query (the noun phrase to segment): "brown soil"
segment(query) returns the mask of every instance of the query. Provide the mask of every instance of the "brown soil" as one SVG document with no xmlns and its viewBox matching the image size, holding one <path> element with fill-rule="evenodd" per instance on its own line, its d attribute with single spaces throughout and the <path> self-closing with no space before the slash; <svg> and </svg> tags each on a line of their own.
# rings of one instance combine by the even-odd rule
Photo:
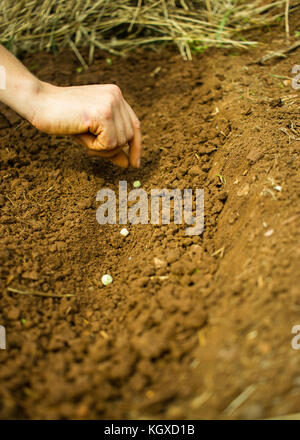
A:
<svg viewBox="0 0 300 440">
<path fill-rule="evenodd" d="M 1 418 L 249 418 L 262 418 L 300 412 L 299 351 L 291 349 L 292 327 L 300 322 L 299 234 L 300 230 L 299 185 L 299 148 L 300 144 L 299 91 L 292 88 L 291 81 L 274 76 L 292 77 L 291 67 L 299 62 L 300 49 L 283 59 L 261 66 L 253 62 L 269 50 L 286 46 L 276 29 L 266 33 L 264 46 L 245 52 L 215 48 L 195 57 L 192 62 L 184 62 L 175 51 L 137 52 L 125 60 L 112 57 L 112 66 L 105 62 L 107 55 L 99 52 L 88 72 L 77 73 L 78 61 L 72 53 L 34 55 L 23 60 L 40 78 L 62 85 L 117 82 L 142 120 L 144 151 L 141 169 L 123 171 L 103 161 L 92 160 L 68 139 L 39 133 L 11 111 L 1 106 L 0 126 L 1 186 L 0 252 L 1 268 L 1 298 L 0 322 L 7 330 L 7 350 L 0 350 L 0 412 Z M 155 226 L 145 225 L 129 226 L 130 236 L 121 238 L 119 225 L 100 226 L 96 220 L 96 192 L 105 186 L 117 190 L 119 180 L 127 180 L 130 186 L 137 178 L 147 191 L 156 188 L 205 188 L 205 231 L 200 237 L 186 236 L 184 225 Z M 9 287 L 55 295 L 74 294 L 69 298 L 44 298 L 10 292 Z M 103 288 L 100 276 L 110 272 L 115 280 L 112 285 Z"/>
</svg>

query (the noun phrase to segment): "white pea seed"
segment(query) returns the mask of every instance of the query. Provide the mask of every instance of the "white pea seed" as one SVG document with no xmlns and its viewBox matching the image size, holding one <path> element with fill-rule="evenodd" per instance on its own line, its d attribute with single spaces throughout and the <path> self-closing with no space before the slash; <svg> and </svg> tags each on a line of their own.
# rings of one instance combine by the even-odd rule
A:
<svg viewBox="0 0 300 440">
<path fill-rule="evenodd" d="M 129 235 L 129 231 L 125 228 L 123 228 L 122 230 L 121 228 L 120 234 L 125 237 Z"/>
<path fill-rule="evenodd" d="M 141 182 L 137 180 L 136 182 L 135 180 L 133 184 L 134 188 L 140 188 L 141 186 Z"/>
<path fill-rule="evenodd" d="M 106 274 L 102 276 L 101 280 L 103 285 L 106 286 L 112 283 L 113 281 L 113 279 L 111 275 L 107 274 Z"/>
<path fill-rule="evenodd" d="M 268 230 L 268 231 L 264 233 L 265 237 L 270 237 L 273 233 L 274 231 L 275 230 L 272 229 Z"/>
</svg>

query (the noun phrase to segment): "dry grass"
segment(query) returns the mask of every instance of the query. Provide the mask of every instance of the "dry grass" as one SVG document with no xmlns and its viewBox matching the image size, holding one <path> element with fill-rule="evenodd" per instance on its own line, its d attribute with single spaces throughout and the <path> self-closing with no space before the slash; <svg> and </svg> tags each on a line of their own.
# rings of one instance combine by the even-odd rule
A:
<svg viewBox="0 0 300 440">
<path fill-rule="evenodd" d="M 184 59 L 191 59 L 191 50 L 201 51 L 205 47 L 218 45 L 244 47 L 255 44 L 255 41 L 247 41 L 241 37 L 241 32 L 255 27 L 272 24 L 281 18 L 285 19 L 287 35 L 289 31 L 288 24 L 288 15 L 300 5 L 299 0 L 281 0 L 275 1 L 211 0 L 74 0 L 0 0 L 0 42 L 15 52 L 20 51 L 55 50 L 61 47 L 70 46 L 84 66 L 85 62 L 79 52 L 82 47 L 89 47 L 89 64 L 92 60 L 95 48 L 105 49 L 113 53 L 125 54 L 129 50 L 137 46 L 173 42 L 177 45 Z"/>
</svg>

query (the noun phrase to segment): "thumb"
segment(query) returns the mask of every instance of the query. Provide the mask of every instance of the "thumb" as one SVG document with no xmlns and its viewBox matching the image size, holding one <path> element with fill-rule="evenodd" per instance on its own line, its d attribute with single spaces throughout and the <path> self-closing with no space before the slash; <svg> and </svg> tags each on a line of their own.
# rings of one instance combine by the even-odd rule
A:
<svg viewBox="0 0 300 440">
<path fill-rule="evenodd" d="M 112 163 L 126 169 L 129 165 L 129 161 L 127 155 L 122 151 L 122 147 L 118 147 L 112 150 L 103 150 L 95 149 L 95 142 L 96 136 L 89 133 L 79 134 L 72 136 L 75 141 L 79 144 L 87 148 L 88 150 L 88 155 L 92 157 L 103 157 L 109 159 Z"/>
</svg>

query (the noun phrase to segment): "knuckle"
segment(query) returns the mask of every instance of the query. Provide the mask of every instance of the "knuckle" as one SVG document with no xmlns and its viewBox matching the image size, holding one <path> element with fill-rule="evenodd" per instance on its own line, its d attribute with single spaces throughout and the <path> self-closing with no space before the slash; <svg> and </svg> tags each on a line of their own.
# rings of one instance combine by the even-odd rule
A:
<svg viewBox="0 0 300 440">
<path fill-rule="evenodd" d="M 110 120 L 112 118 L 113 114 L 113 110 L 111 105 L 106 105 L 103 111 L 103 116 L 105 120 Z"/>
<path fill-rule="evenodd" d="M 99 118 L 99 113 L 100 115 L 99 108 L 95 105 L 91 105 L 93 106 L 90 106 L 88 113 L 89 120 L 93 123 L 95 123 Z"/>
<path fill-rule="evenodd" d="M 138 118 L 134 118 L 133 123 L 134 128 L 136 129 L 140 129 L 141 125 L 141 124 Z"/>
<path fill-rule="evenodd" d="M 122 95 L 121 89 L 119 88 L 120 87 L 114 84 L 110 84 L 110 90 L 111 94 L 117 98 L 120 98 Z"/>
<path fill-rule="evenodd" d="M 132 128 L 128 129 L 127 135 L 127 139 L 130 140 L 134 137 L 134 132 Z"/>
<path fill-rule="evenodd" d="M 118 144 L 120 146 L 124 146 L 127 142 L 126 136 L 125 135 L 121 135 L 123 136 L 120 136 Z"/>
</svg>

